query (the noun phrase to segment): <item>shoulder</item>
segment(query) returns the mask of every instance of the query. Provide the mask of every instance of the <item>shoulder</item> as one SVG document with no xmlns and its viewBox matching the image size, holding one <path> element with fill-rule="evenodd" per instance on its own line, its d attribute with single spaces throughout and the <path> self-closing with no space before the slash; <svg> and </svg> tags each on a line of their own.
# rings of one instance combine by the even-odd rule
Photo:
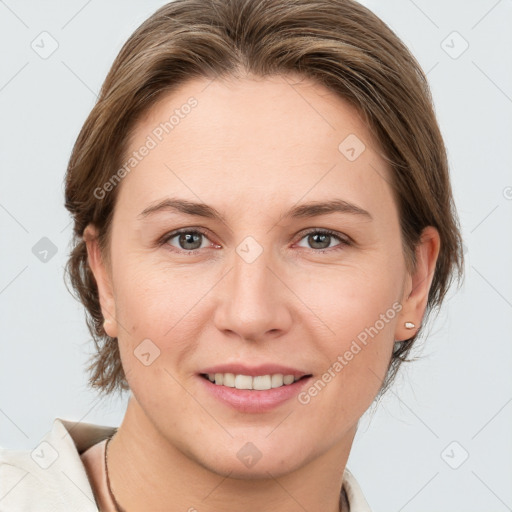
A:
<svg viewBox="0 0 512 512">
<path fill-rule="evenodd" d="M 353 474 L 345 467 L 343 478 L 343 486 L 346 492 L 348 501 L 350 506 L 350 512 L 371 512 L 370 506 L 366 500 L 361 488 L 359 484 Z"/>
<path fill-rule="evenodd" d="M 113 427 L 71 422 L 56 418 L 51 429 L 32 450 L 13 450 L 0 448 L 0 512 L 31 511 L 43 511 L 62 512 L 72 510 L 80 512 L 98 512 L 95 500 L 80 454 L 89 447 L 115 431 Z"/>
</svg>

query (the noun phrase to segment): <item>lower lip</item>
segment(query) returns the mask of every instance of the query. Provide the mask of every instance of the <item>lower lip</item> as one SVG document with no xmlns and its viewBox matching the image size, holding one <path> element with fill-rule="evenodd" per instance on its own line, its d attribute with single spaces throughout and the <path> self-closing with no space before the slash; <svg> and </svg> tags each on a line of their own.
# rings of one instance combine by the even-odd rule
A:
<svg viewBox="0 0 512 512">
<path fill-rule="evenodd" d="M 199 378 L 204 384 L 207 390 L 213 394 L 218 399 L 237 410 L 246 413 L 260 413 L 269 411 L 289 400 L 298 394 L 303 387 L 310 381 L 311 376 L 303 378 L 291 384 L 267 390 L 241 390 L 212 383 L 209 379 L 199 376 Z"/>
</svg>

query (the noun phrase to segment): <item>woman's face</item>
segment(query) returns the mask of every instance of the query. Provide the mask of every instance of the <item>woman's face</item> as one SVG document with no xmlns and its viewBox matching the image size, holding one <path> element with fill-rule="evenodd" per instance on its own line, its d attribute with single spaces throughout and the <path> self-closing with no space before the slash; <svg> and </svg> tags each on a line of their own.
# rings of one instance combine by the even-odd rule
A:
<svg viewBox="0 0 512 512">
<path fill-rule="evenodd" d="M 403 325 L 408 319 L 420 323 L 421 317 L 406 317 L 412 310 L 408 302 L 415 281 L 407 274 L 402 248 L 397 207 L 393 199 L 390 171 L 355 109 L 319 85 L 304 80 L 300 85 L 288 76 L 263 79 L 193 80 L 160 101 L 139 123 L 131 139 L 112 224 L 111 241 L 111 272 L 100 288 L 108 334 L 118 338 L 123 365 L 140 421 L 155 428 L 158 435 L 202 466 L 224 475 L 231 471 L 233 477 L 290 471 L 325 453 L 348 451 L 360 417 L 373 401 L 386 374 L 394 340 L 410 337 Z M 238 391 L 229 386 L 220 387 L 201 375 L 221 365 L 238 365 L 233 374 L 297 374 L 311 377 L 268 391 Z M 279 377 L 257 379 L 258 385 L 279 384 Z M 258 368 L 269 364 L 286 368 Z M 237 384 L 246 385 L 248 380 L 240 377 Z"/>
</svg>

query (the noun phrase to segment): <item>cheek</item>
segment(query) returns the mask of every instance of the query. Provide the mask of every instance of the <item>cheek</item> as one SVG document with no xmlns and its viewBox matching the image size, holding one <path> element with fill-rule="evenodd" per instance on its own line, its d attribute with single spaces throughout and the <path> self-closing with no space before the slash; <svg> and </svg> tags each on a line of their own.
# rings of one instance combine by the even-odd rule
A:
<svg viewBox="0 0 512 512">
<path fill-rule="evenodd" d="M 392 269 L 393 265 L 384 268 L 378 265 L 372 273 L 368 267 L 363 271 L 354 267 L 340 269 L 325 278 L 310 279 L 300 287 L 294 288 L 315 315 L 308 314 L 311 338 L 317 344 L 316 348 L 323 356 L 325 372 L 320 377 L 316 389 L 328 388 L 327 393 L 311 390 L 313 394 L 318 393 L 320 403 L 324 402 L 326 414 L 340 414 L 327 405 L 334 402 L 339 405 L 341 410 L 351 416 L 363 413 L 373 400 L 379 389 L 387 371 L 394 343 L 394 334 L 398 315 L 402 307 L 399 301 L 400 282 L 399 274 L 392 271 L 382 272 L 378 268 Z"/>
<path fill-rule="evenodd" d="M 192 307 L 198 299 L 199 290 L 191 289 L 191 281 L 182 279 L 180 273 L 149 263 L 150 258 L 136 257 L 118 266 L 116 285 L 116 312 L 119 325 L 119 340 L 121 361 L 129 386 L 146 412 L 157 411 L 163 412 L 162 403 L 172 403 L 174 412 L 185 414 L 191 405 L 188 401 L 180 399 L 182 391 L 175 379 L 182 380 L 176 373 L 187 354 L 195 349 L 197 337 L 197 322 L 193 322 L 193 312 Z M 164 414 L 174 423 L 168 410 Z"/>
<path fill-rule="evenodd" d="M 196 270 L 192 271 L 169 266 L 160 262 L 153 262 L 149 256 L 135 256 L 118 263 L 115 279 L 116 297 L 116 317 L 119 324 L 118 335 L 122 364 L 130 387 L 139 394 L 148 394 L 143 402 L 149 404 L 158 402 L 158 398 L 150 393 L 152 389 L 166 389 L 168 393 L 180 392 L 179 386 L 171 379 L 177 368 L 185 368 L 190 355 L 197 349 L 205 319 L 197 316 L 203 314 L 200 299 L 207 294 L 212 285 L 209 278 L 198 278 Z"/>
<path fill-rule="evenodd" d="M 160 339 L 185 317 L 200 296 L 201 281 L 193 280 L 189 271 L 186 275 L 178 268 L 163 266 L 160 260 L 156 265 L 148 255 L 135 255 L 129 259 L 119 263 L 117 275 L 115 281 L 117 318 L 129 333 Z"/>
<path fill-rule="evenodd" d="M 299 279 L 290 275 L 293 289 L 309 310 L 304 309 L 305 316 L 310 318 L 313 312 L 320 326 L 318 333 L 326 340 L 333 339 L 335 348 L 342 348 L 366 329 L 376 325 L 378 332 L 386 336 L 392 331 L 397 311 L 400 307 L 398 300 L 401 288 L 400 269 L 393 270 L 393 265 L 378 264 L 357 266 L 352 264 L 341 267 L 309 272 L 307 279 Z M 386 272 L 380 270 L 386 267 Z"/>
</svg>

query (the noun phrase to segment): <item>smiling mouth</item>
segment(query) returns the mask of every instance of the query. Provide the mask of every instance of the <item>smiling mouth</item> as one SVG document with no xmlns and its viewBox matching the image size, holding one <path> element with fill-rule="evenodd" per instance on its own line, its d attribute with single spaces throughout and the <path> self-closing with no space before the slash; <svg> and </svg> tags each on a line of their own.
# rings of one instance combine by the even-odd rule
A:
<svg viewBox="0 0 512 512">
<path fill-rule="evenodd" d="M 312 376 L 311 374 L 296 378 L 292 375 L 277 374 L 256 376 L 255 377 L 240 374 L 224 373 L 219 373 L 215 374 L 200 374 L 201 377 L 217 386 L 222 386 L 241 390 L 264 391 L 291 385 L 297 382 Z"/>
</svg>

